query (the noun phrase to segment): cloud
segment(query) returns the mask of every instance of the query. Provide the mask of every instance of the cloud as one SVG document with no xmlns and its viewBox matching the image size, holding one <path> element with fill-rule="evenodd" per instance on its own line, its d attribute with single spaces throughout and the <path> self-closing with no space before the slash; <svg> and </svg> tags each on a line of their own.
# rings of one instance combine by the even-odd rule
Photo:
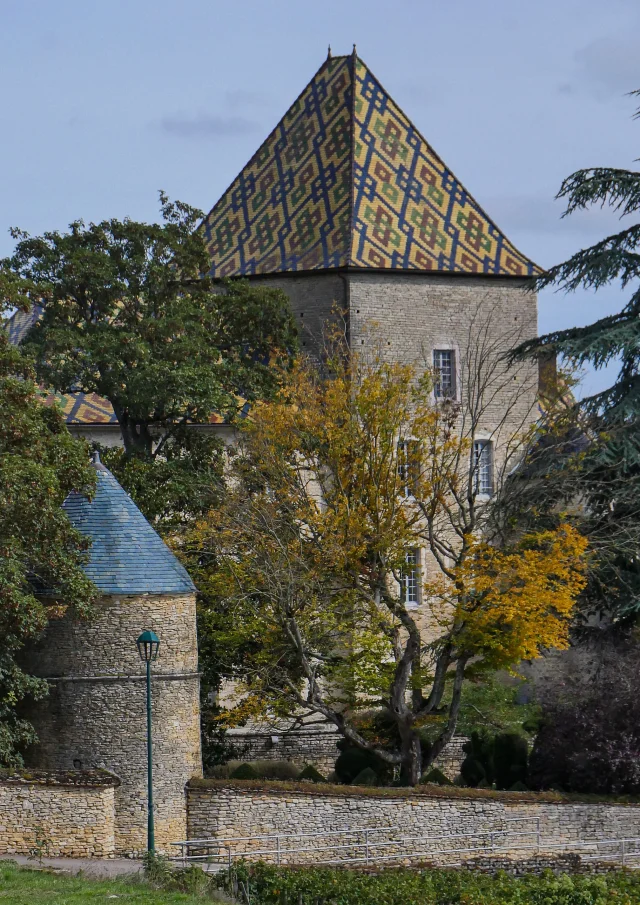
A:
<svg viewBox="0 0 640 905">
<path fill-rule="evenodd" d="M 254 120 L 240 116 L 222 116 L 201 112 L 195 115 L 177 114 L 163 117 L 160 123 L 161 130 L 171 135 L 183 138 L 196 140 L 228 137 L 252 133 L 260 130 L 260 123 Z"/>
<path fill-rule="evenodd" d="M 263 107 L 267 102 L 267 96 L 261 93 L 244 89 L 233 89 L 225 92 L 225 100 L 227 107 L 233 109 L 237 107 Z"/>
<path fill-rule="evenodd" d="M 640 87 L 640 58 L 636 38 L 604 36 L 593 41 L 585 47 L 575 52 L 574 56 L 579 72 L 600 100 L 616 95 L 620 95 Z"/>
<path fill-rule="evenodd" d="M 598 207 L 574 213 L 570 217 L 562 218 L 562 214 L 565 208 L 564 202 L 536 195 L 522 195 L 513 197 L 497 196 L 488 198 L 483 206 L 488 214 L 508 236 L 513 231 L 543 234 L 569 234 L 578 235 L 593 241 L 619 231 L 629 224 L 620 221 L 619 217 L 606 208 Z"/>
</svg>

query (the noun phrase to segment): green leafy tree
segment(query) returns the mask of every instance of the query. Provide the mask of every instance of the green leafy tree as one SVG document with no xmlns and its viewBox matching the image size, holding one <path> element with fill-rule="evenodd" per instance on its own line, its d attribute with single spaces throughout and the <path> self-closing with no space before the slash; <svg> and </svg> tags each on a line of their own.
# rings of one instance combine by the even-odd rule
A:
<svg viewBox="0 0 640 905">
<path fill-rule="evenodd" d="M 72 607 L 84 614 L 90 605 L 93 587 L 81 569 L 87 542 L 71 526 L 60 505 L 72 489 L 91 495 L 95 476 L 89 465 L 86 445 L 70 436 L 60 415 L 55 409 L 46 407 L 38 396 L 32 365 L 22 352 L 11 346 L 5 333 L 0 332 L 0 764 L 12 766 L 21 763 L 20 749 L 36 739 L 31 725 L 19 715 L 20 704 L 27 699 L 36 699 L 46 695 L 47 683 L 26 673 L 20 666 L 19 655 L 22 647 L 41 633 L 50 618 L 58 616 L 63 608 Z M 18 287 L 0 276 L 0 286 L 5 296 L 11 298 Z M 56 603 L 35 595 L 38 589 L 55 591 Z"/>
<path fill-rule="evenodd" d="M 38 376 L 44 385 L 62 393 L 95 393 L 111 402 L 121 430 L 125 450 L 109 454 L 108 461 L 149 518 L 182 519 L 212 504 L 221 470 L 221 442 L 201 427 L 208 425 L 214 413 L 232 422 L 245 403 L 270 396 L 278 385 L 273 361 L 290 355 L 295 345 L 295 330 L 287 299 L 283 291 L 239 281 L 216 287 L 208 275 L 210 263 L 199 221 L 202 212 L 160 194 L 163 221 L 160 225 L 113 219 L 96 224 L 72 223 L 67 233 L 49 232 L 36 238 L 14 229 L 17 245 L 12 257 L 1 263 L 5 273 L 12 276 L 14 288 L 24 279 L 24 294 L 42 299 L 42 316 L 31 331 L 25 346 L 35 355 Z"/>
<path fill-rule="evenodd" d="M 543 508 L 545 495 L 550 512 L 556 509 L 558 500 L 583 500 L 581 529 L 588 537 L 597 562 L 586 595 L 587 609 L 606 609 L 615 616 L 637 615 L 640 607 L 640 392 L 640 223 L 635 222 L 553 267 L 535 281 L 535 290 L 552 286 L 570 293 L 581 287 L 596 290 L 615 282 L 631 290 L 630 298 L 619 313 L 604 317 L 589 325 L 555 332 L 522 343 L 514 352 L 515 359 L 531 356 L 549 360 L 559 356 L 578 369 L 588 363 L 597 369 L 619 361 L 618 377 L 610 387 L 587 397 L 553 421 L 548 435 L 538 450 L 531 472 L 537 472 L 537 506 Z M 594 205 L 609 206 L 623 218 L 635 218 L 640 210 L 640 171 L 597 167 L 578 170 L 563 181 L 557 197 L 566 200 L 565 217 Z"/>
</svg>

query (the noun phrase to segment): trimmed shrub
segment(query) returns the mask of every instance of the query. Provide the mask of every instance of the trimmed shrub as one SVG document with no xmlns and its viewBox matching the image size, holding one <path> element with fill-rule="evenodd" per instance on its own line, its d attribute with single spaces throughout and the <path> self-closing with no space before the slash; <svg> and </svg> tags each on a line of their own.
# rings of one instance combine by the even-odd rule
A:
<svg viewBox="0 0 640 905">
<path fill-rule="evenodd" d="M 256 778 L 260 779 L 286 781 L 297 779 L 300 767 L 288 761 L 275 760 L 273 761 L 267 760 L 245 761 L 231 760 L 225 764 L 212 766 L 207 772 L 208 777 L 219 779 L 227 779 L 232 778 L 235 771 L 243 764 L 249 764 L 254 771 Z"/>
<path fill-rule="evenodd" d="M 422 784 L 431 783 L 441 785 L 453 785 L 453 783 L 439 768 L 435 767 L 422 776 L 420 782 Z"/>
<path fill-rule="evenodd" d="M 300 781 L 309 781 L 319 783 L 324 783 L 327 781 L 323 775 L 313 765 L 309 764 L 304 767 L 304 768 L 296 778 Z"/>
<path fill-rule="evenodd" d="M 493 743 L 493 758 L 494 780 L 497 788 L 503 790 L 509 789 L 516 783 L 525 784 L 527 779 L 528 765 L 528 747 L 526 739 L 516 733 L 503 733 L 495 736 Z"/>
<path fill-rule="evenodd" d="M 242 763 L 232 772 L 230 778 L 242 780 L 251 780 L 260 778 L 250 763 Z"/>
<path fill-rule="evenodd" d="M 352 785 L 375 786 L 379 784 L 379 778 L 375 771 L 369 767 L 367 767 L 360 772 L 352 781 Z"/>
<path fill-rule="evenodd" d="M 341 783 L 349 784 L 354 782 L 355 778 L 365 769 L 370 769 L 376 774 L 379 784 L 385 784 L 390 781 L 393 772 L 373 753 L 350 744 L 346 740 L 342 740 L 337 744 L 341 752 L 336 761 L 335 768 L 336 775 Z"/>
</svg>

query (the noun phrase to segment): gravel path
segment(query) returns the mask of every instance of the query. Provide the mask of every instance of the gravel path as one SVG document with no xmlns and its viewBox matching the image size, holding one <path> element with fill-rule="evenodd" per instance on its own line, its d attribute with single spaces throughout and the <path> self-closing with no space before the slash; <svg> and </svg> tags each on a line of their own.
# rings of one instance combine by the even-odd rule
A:
<svg viewBox="0 0 640 905">
<path fill-rule="evenodd" d="M 59 858 L 48 858 L 44 857 L 41 865 L 74 874 L 82 873 L 92 877 L 109 878 L 139 874 L 142 870 L 142 865 L 140 861 L 129 859 L 103 859 Z M 21 855 L 0 855 L 0 860 L 10 860 L 32 868 L 40 867 L 40 862 Z"/>
</svg>

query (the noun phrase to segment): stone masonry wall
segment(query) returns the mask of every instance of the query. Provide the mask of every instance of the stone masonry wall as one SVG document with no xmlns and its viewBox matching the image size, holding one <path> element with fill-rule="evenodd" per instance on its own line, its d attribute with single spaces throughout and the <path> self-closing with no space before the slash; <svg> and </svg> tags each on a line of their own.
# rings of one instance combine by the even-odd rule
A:
<svg viewBox="0 0 640 905">
<path fill-rule="evenodd" d="M 274 834 L 288 835 L 335 832 L 343 829 L 386 828 L 388 839 L 393 837 L 392 828 L 398 828 L 401 835 L 419 837 L 472 833 L 527 832 L 526 843 L 532 844 L 536 837 L 536 822 L 529 818 L 540 818 L 541 852 L 546 843 L 573 842 L 580 840 L 640 837 L 640 807 L 601 803 L 518 801 L 496 795 L 479 798 L 420 794 L 389 795 L 323 794 L 318 787 L 312 792 L 282 790 L 233 788 L 221 781 L 207 781 L 191 783 L 188 789 L 189 815 L 189 839 L 229 838 Z M 309 863 L 318 860 L 313 848 L 299 844 L 300 852 L 288 859 L 297 863 Z M 407 844 L 385 848 L 385 854 L 398 854 L 399 860 L 407 853 Z M 265 846 L 265 842 L 252 842 L 241 845 L 246 852 Z M 461 843 L 453 840 L 449 848 L 458 859 Z M 523 842 L 513 839 L 510 850 L 516 851 Z M 332 842 L 349 841 L 348 837 L 337 836 Z M 432 843 L 432 848 L 442 848 L 442 843 Z M 425 859 L 429 859 L 429 847 L 425 846 Z"/>
<path fill-rule="evenodd" d="M 153 665 L 152 701 L 156 847 L 168 851 L 169 844 L 185 837 L 186 811 L 185 783 L 192 777 L 201 775 L 199 704 L 195 618 L 195 596 L 158 595 L 131 597 L 101 597 L 96 603 L 92 619 L 75 623 L 70 615 L 50 623 L 43 644 L 31 653 L 31 669 L 50 680 L 51 694 L 30 714 L 41 742 L 30 752 L 30 765 L 48 770 L 103 767 L 117 775 L 122 782 L 115 794 L 117 853 L 138 853 L 146 848 L 146 696 L 145 665 L 139 660 L 135 640 L 143 629 L 155 630 L 161 641 L 158 659 Z"/>
<path fill-rule="evenodd" d="M 96 858 L 113 857 L 115 849 L 114 813 L 116 784 L 115 780 L 88 774 L 76 774 L 75 782 L 67 775 L 42 774 L 28 778 L 19 775 L 0 780 L 0 854 L 33 854 L 40 838 L 42 855 L 53 856 Z"/>
<path fill-rule="evenodd" d="M 312 764 L 327 778 L 334 770 L 336 760 L 339 754 L 337 743 L 342 736 L 335 731 L 311 729 L 307 730 L 295 730 L 281 733 L 234 729 L 228 732 L 228 740 L 233 744 L 238 758 L 245 761 L 264 760 L 280 760 L 289 761 L 301 767 L 307 764 Z M 467 738 L 455 736 L 434 764 L 452 781 L 458 776 L 465 755 L 462 749 Z"/>
</svg>

